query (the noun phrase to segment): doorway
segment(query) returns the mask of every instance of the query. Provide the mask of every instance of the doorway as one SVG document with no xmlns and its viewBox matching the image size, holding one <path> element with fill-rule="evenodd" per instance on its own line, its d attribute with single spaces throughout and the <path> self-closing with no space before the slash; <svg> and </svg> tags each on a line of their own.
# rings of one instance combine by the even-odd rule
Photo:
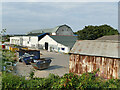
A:
<svg viewBox="0 0 120 90">
<path fill-rule="evenodd" d="M 48 50 L 48 42 L 45 42 L 45 50 Z"/>
</svg>

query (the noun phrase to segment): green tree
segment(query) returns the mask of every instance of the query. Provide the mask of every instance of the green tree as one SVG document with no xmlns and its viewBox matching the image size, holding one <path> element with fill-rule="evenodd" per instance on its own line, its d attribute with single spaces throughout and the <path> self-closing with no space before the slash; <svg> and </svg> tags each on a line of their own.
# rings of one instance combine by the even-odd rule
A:
<svg viewBox="0 0 120 90">
<path fill-rule="evenodd" d="M 119 34 L 118 30 L 111 27 L 111 26 L 104 24 L 106 25 L 94 26 L 90 25 L 88 26 L 84 26 L 86 27 L 81 30 L 79 30 L 76 32 L 74 33 L 78 35 L 78 39 L 83 40 L 94 40 L 100 37 L 107 35 L 118 35 Z"/>
</svg>

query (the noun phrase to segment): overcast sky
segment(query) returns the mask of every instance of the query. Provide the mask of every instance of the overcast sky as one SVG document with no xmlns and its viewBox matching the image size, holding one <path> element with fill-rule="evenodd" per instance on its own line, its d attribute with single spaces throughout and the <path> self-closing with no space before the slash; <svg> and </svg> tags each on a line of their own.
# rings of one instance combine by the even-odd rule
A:
<svg viewBox="0 0 120 90">
<path fill-rule="evenodd" d="M 69 2 L 49 2 L 51 3 L 45 2 L 8 2 L 4 2 L 2 5 L 2 27 L 7 29 L 7 33 L 14 34 L 12 33 L 20 34 L 28 32 L 32 30 L 47 28 L 51 28 L 55 27 L 59 25 L 67 24 L 68 25 L 72 28 L 74 32 L 83 29 L 85 26 L 90 25 L 98 25 L 107 24 L 115 28 L 116 29 L 118 29 L 118 3 L 116 2 L 75 2 L 77 3 Z"/>
</svg>

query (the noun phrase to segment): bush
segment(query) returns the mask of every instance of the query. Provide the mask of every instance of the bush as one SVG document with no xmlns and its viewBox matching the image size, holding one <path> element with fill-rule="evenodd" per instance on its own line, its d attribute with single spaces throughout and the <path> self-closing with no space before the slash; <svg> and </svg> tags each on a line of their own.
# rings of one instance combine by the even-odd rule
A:
<svg viewBox="0 0 120 90">
<path fill-rule="evenodd" d="M 31 78 L 30 80 L 26 80 L 25 77 L 22 77 L 14 75 L 10 73 L 3 72 L 2 77 L 2 89 L 15 89 L 13 88 L 22 89 L 39 89 L 43 90 L 62 89 L 68 90 L 69 89 L 77 89 L 94 88 L 120 88 L 120 80 L 118 79 L 114 79 L 104 80 L 103 78 L 99 77 L 98 77 L 96 72 L 92 73 L 85 73 L 80 76 L 77 75 L 72 73 L 66 74 L 64 76 L 60 77 L 58 75 L 50 74 L 49 75 L 47 78 Z"/>
<path fill-rule="evenodd" d="M 10 73 L 3 72 L 2 77 L 2 89 L 6 89 L 17 88 L 23 88 L 24 86 L 27 82 L 25 79 L 25 77 L 20 77 L 16 75 L 14 75 Z"/>
<path fill-rule="evenodd" d="M 77 83 L 79 82 L 78 75 L 71 73 L 67 74 L 66 74 L 59 79 L 58 82 L 55 82 L 52 87 L 53 89 L 57 89 L 55 88 L 60 89 L 72 89 L 76 88 Z"/>
</svg>

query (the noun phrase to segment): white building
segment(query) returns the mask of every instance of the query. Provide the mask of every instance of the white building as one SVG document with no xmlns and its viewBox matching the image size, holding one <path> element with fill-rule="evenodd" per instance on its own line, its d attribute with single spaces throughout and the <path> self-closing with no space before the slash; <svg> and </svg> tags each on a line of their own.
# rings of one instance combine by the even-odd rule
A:
<svg viewBox="0 0 120 90">
<path fill-rule="evenodd" d="M 53 51 L 60 52 L 68 53 L 74 44 L 77 39 L 77 37 L 73 36 L 62 36 L 50 35 L 46 35 L 43 37 L 42 38 L 42 34 L 41 36 L 24 36 L 10 37 L 10 44 L 14 44 L 23 46 L 32 47 L 38 48 L 41 49 L 39 48 L 45 49 L 49 51 Z"/>
<path fill-rule="evenodd" d="M 39 42 L 39 46 L 40 44 L 43 48 L 44 49 L 49 50 L 47 51 L 52 51 L 61 52 L 68 53 L 76 41 L 77 39 L 77 37 L 73 36 L 62 36 L 50 35 L 46 35 L 46 36 L 42 38 Z"/>
<path fill-rule="evenodd" d="M 65 25 L 61 25 L 51 29 L 48 29 L 36 30 L 29 32 L 27 36 L 20 36 L 10 37 L 10 44 L 14 44 L 24 46 L 30 47 L 41 48 L 45 49 L 49 51 L 53 51 L 60 52 L 68 53 L 74 44 L 77 39 L 77 37 L 75 37 L 73 32 L 71 28 L 69 26 Z"/>
<path fill-rule="evenodd" d="M 17 36 L 15 37 L 10 37 L 10 44 L 22 45 L 22 43 L 23 41 L 21 36 Z"/>
<path fill-rule="evenodd" d="M 38 36 L 18 36 L 16 37 L 10 37 L 10 44 L 14 44 L 22 46 L 33 47 L 37 47 L 38 43 Z"/>
</svg>

